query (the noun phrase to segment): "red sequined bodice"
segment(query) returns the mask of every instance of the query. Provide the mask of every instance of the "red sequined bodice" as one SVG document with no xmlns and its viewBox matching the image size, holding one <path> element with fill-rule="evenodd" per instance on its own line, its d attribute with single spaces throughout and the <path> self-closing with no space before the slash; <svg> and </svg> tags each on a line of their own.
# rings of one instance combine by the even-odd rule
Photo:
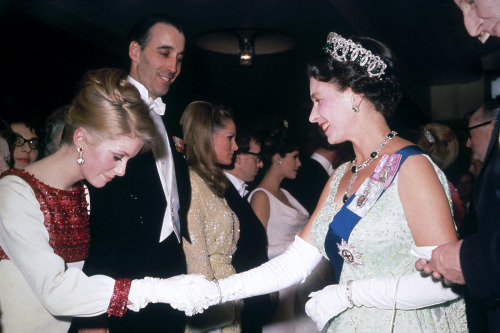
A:
<svg viewBox="0 0 500 333">
<path fill-rule="evenodd" d="M 60 256 L 67 262 L 75 262 L 85 260 L 88 256 L 90 237 L 87 204 L 83 183 L 76 185 L 75 190 L 69 191 L 56 189 L 41 182 L 32 175 L 23 170 L 15 169 L 10 169 L 2 174 L 2 176 L 13 175 L 20 177 L 30 185 L 34 192 L 40 204 L 40 208 L 45 218 L 44 224 L 49 233 L 49 243 L 56 254 Z M 0 248 L 0 260 L 8 258 L 4 251 Z"/>
</svg>

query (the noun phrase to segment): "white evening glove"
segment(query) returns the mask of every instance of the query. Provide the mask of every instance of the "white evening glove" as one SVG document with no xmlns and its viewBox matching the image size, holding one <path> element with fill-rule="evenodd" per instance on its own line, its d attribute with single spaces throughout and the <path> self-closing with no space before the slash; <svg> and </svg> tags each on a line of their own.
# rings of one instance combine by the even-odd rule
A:
<svg viewBox="0 0 500 333">
<path fill-rule="evenodd" d="M 350 281 L 345 284 L 328 286 L 321 290 L 310 294 L 311 299 L 306 304 L 305 310 L 308 315 L 316 324 L 319 330 L 332 318 L 349 308 L 356 306 L 374 307 L 381 309 L 392 309 L 411 310 L 431 306 L 455 299 L 459 297 L 451 288 L 444 286 L 442 282 L 433 280 L 431 276 L 423 277 L 419 271 L 396 278 L 375 278 L 363 280 Z M 434 247 L 419 248 L 413 247 L 412 254 L 424 259 Z"/>
<path fill-rule="evenodd" d="M 302 282 L 307 278 L 322 259 L 322 255 L 315 247 L 299 237 L 300 236 L 296 236 L 294 241 L 284 253 L 263 264 L 258 267 L 242 273 L 233 275 L 221 280 L 212 283 L 220 290 L 216 297 L 209 296 L 211 305 L 222 303 L 229 301 L 265 294 L 277 291 Z"/>
<path fill-rule="evenodd" d="M 165 279 L 147 277 L 139 280 L 133 280 L 129 294 L 129 303 L 128 308 L 134 311 L 138 311 L 150 303 L 167 303 L 177 310 L 184 311 L 186 315 L 190 316 L 201 312 L 209 306 L 207 297 L 203 296 L 204 292 L 213 288 L 213 284 L 202 275 L 196 274 L 181 275 Z M 217 294 L 217 289 L 213 292 Z"/>
</svg>

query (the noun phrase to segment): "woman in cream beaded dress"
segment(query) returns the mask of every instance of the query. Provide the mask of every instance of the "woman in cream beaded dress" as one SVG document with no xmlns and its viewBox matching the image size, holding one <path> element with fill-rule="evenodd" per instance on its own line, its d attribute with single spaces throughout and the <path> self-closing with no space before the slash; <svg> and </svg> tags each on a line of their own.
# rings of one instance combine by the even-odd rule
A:
<svg viewBox="0 0 500 333">
<path fill-rule="evenodd" d="M 459 292 L 428 276 L 423 276 L 413 267 L 417 258 L 428 258 L 436 246 L 457 240 L 450 204 L 449 188 L 445 176 L 428 156 L 389 128 L 385 118 L 394 111 L 401 98 L 398 80 L 395 74 L 394 55 L 384 44 L 369 38 L 357 37 L 347 39 L 335 33 L 330 33 L 323 51 L 311 60 L 308 66 L 311 99 L 314 103 L 309 120 L 320 125 L 331 144 L 349 141 L 353 144 L 356 159 L 339 167 L 326 185 L 316 209 L 303 231 L 285 253 L 254 269 L 219 281 L 218 288 L 213 284 L 205 293 L 212 303 L 243 298 L 279 290 L 304 281 L 324 256 L 333 264 L 337 282 L 311 294 L 305 309 L 320 329 L 327 325 L 330 332 L 467 332 L 464 302 Z"/>
<path fill-rule="evenodd" d="M 236 249 L 236 245 L 239 238 L 239 221 L 226 202 L 224 194 L 228 187 L 228 181 L 219 165 L 228 165 L 232 163 L 233 153 L 239 148 L 235 142 L 236 132 L 235 125 L 230 112 L 206 102 L 198 101 L 189 104 L 181 117 L 186 151 L 186 158 L 189 168 L 191 187 L 191 203 L 188 215 L 188 229 L 190 240 L 183 239 L 183 246 L 186 256 L 188 273 L 195 273 L 204 275 L 208 280 L 216 280 L 225 278 L 235 273 L 235 268 L 231 265 L 232 256 Z M 203 331 L 218 332 L 222 326 L 222 333 L 240 332 L 240 325 L 238 321 L 241 307 L 239 302 L 231 302 L 210 309 L 205 313 L 192 318 L 188 326 L 191 331 Z"/>
</svg>

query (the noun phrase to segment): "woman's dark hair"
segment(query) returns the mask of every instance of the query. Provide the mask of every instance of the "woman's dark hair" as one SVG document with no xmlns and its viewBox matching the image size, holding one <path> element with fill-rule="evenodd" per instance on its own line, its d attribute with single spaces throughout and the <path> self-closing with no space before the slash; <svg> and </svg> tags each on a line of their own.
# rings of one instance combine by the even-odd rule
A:
<svg viewBox="0 0 500 333">
<path fill-rule="evenodd" d="M 269 169 L 272 163 L 272 157 L 278 153 L 281 157 L 285 157 L 287 153 L 289 153 L 299 149 L 300 141 L 298 136 L 294 134 L 294 132 L 290 130 L 288 122 L 284 118 L 283 116 L 276 114 L 271 114 L 261 118 L 259 128 L 257 133 L 261 143 L 261 153 L 264 166 L 264 170 Z"/>
<path fill-rule="evenodd" d="M 309 62 L 307 73 L 309 78 L 313 78 L 318 81 L 332 83 L 343 92 L 350 87 L 354 93 L 362 95 L 373 104 L 376 110 L 386 117 L 393 113 L 402 98 L 402 94 L 400 90 L 400 85 L 396 73 L 396 60 L 394 55 L 386 45 L 373 39 L 366 37 L 350 37 L 353 42 L 359 44 L 364 48 L 380 58 L 387 66 L 385 73 L 378 78 L 369 76 L 367 70 L 354 61 L 338 61 L 325 52 L 319 53 L 313 56 Z"/>
</svg>

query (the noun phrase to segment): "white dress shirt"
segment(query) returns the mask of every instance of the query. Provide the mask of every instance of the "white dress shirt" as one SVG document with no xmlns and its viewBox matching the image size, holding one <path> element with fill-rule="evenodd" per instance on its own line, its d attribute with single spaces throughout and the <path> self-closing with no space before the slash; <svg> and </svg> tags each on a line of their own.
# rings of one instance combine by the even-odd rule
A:
<svg viewBox="0 0 500 333">
<path fill-rule="evenodd" d="M 180 243 L 180 232 L 179 203 L 175 173 L 172 154 L 167 133 L 161 117 L 165 112 L 165 105 L 160 97 L 152 100 L 147 89 L 139 82 L 128 76 L 128 80 L 139 90 L 142 99 L 150 107 L 150 115 L 154 122 L 161 139 L 153 148 L 153 153 L 161 182 L 165 195 L 167 203 L 167 208 L 164 215 L 162 227 L 160 235 L 159 242 L 164 240 L 174 231 Z"/>
<path fill-rule="evenodd" d="M 225 171 L 224 172 L 224 173 L 231 183 L 234 185 L 238 192 L 241 197 L 244 197 L 248 192 L 247 187 L 248 185 L 243 181 L 231 174 Z"/>
</svg>

